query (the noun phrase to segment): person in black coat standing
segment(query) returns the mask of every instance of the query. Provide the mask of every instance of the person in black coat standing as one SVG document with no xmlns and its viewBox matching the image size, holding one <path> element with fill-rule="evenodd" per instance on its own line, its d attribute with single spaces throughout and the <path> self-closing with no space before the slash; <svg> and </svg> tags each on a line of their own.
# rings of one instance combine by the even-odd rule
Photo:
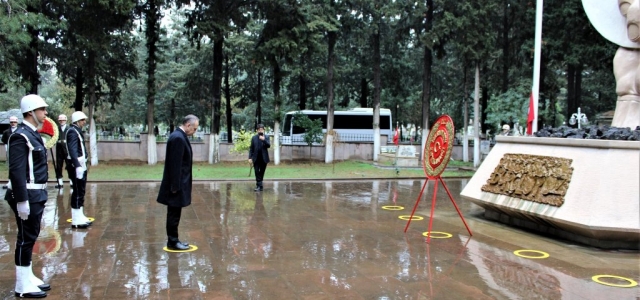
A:
<svg viewBox="0 0 640 300">
<path fill-rule="evenodd" d="M 56 144 L 56 158 L 55 171 L 57 182 L 56 188 L 63 189 L 63 174 L 62 172 L 64 163 L 67 156 L 66 147 L 66 140 L 65 131 L 68 127 L 67 122 L 67 116 L 61 113 L 58 117 L 58 126 L 59 136 L 58 140 Z"/>
<path fill-rule="evenodd" d="M 196 131 L 199 125 L 199 119 L 194 115 L 187 115 L 183 120 L 181 126 L 172 132 L 167 141 L 164 171 L 159 193 L 156 201 L 167 206 L 166 232 L 168 237 L 167 248 L 170 250 L 187 250 L 190 248 L 188 243 L 184 243 L 179 240 L 178 229 L 182 208 L 191 205 L 192 175 L 192 169 L 193 155 L 191 146 L 188 137 L 193 135 Z"/>
<path fill-rule="evenodd" d="M 256 185 L 255 191 L 263 191 L 263 179 L 267 166 L 269 162 L 269 157 L 268 150 L 270 147 L 269 137 L 264 133 L 264 124 L 258 124 L 257 129 L 257 134 L 252 137 L 250 146 L 249 151 L 249 162 L 252 163 L 255 171 Z"/>
</svg>

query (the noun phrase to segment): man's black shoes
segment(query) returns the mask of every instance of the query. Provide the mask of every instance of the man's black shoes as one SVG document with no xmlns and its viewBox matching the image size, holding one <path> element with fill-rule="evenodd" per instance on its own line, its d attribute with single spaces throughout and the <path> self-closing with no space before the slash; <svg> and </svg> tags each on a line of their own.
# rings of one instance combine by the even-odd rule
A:
<svg viewBox="0 0 640 300">
<path fill-rule="evenodd" d="M 75 229 L 85 229 L 89 227 L 90 225 L 91 227 L 91 223 L 82 223 L 84 224 L 80 224 L 74 225 L 72 223 L 72 228 Z"/>
<path fill-rule="evenodd" d="M 170 243 L 167 243 L 167 249 L 175 251 L 185 251 L 190 249 L 190 247 L 188 243 L 184 243 L 180 242 L 172 243 L 168 242 Z"/>
<path fill-rule="evenodd" d="M 46 283 L 41 284 L 43 285 L 38 285 L 38 288 L 42 291 L 47 291 L 51 290 L 51 288 L 50 284 Z"/>
<path fill-rule="evenodd" d="M 15 297 L 24 298 L 43 298 L 47 296 L 47 293 L 40 291 L 40 292 L 22 293 L 15 293 Z"/>
<path fill-rule="evenodd" d="M 261 187 L 257 187 L 253 190 L 256 192 L 261 191 L 263 191 L 263 188 Z"/>
</svg>

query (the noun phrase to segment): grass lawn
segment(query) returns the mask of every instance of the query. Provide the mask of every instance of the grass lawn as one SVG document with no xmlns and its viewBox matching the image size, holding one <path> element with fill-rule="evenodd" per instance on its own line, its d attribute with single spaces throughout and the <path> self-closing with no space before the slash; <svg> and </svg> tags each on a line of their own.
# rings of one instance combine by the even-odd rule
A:
<svg viewBox="0 0 640 300">
<path fill-rule="evenodd" d="M 372 162 L 344 161 L 333 164 L 327 164 L 319 162 L 282 162 L 278 165 L 269 163 L 265 174 L 265 180 L 282 179 L 351 179 L 374 178 L 425 178 L 423 170 L 418 168 L 406 169 L 399 169 L 397 173 L 395 168 L 391 167 L 381 168 L 374 166 Z M 88 181 L 115 181 L 138 180 L 161 180 L 164 166 L 162 162 L 152 166 L 142 162 L 100 162 L 99 166 L 89 166 Z M 246 162 L 222 162 L 217 164 L 199 163 L 193 165 L 193 175 L 195 180 L 254 180 L 253 169 L 249 177 L 250 165 Z M 473 171 L 453 169 L 443 173 L 442 177 L 469 177 L 473 176 Z M 7 180 L 8 170 L 6 163 L 0 162 L 0 180 Z M 50 163 L 49 174 L 50 180 L 55 180 L 55 173 Z M 67 178 L 65 170 L 63 178 Z M 460 167 L 459 163 L 456 167 Z"/>
</svg>

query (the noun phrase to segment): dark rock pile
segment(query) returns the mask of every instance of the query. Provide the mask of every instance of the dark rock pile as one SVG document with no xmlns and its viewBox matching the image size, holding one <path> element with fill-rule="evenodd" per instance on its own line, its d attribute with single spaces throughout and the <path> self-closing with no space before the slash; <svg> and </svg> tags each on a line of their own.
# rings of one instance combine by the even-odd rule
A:
<svg viewBox="0 0 640 300">
<path fill-rule="evenodd" d="M 568 138 L 581 139 L 619 140 L 638 141 L 640 140 L 640 126 L 638 126 L 633 130 L 628 127 L 614 127 L 605 125 L 603 126 L 592 125 L 579 129 L 566 126 L 565 125 L 555 128 L 547 126 L 535 133 L 535 136 L 540 137 Z"/>
</svg>

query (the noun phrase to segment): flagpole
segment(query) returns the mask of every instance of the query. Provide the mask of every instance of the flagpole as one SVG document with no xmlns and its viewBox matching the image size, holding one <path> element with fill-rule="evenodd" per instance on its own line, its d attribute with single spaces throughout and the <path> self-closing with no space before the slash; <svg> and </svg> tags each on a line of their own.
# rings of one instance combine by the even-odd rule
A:
<svg viewBox="0 0 640 300">
<path fill-rule="evenodd" d="M 535 39 L 534 57 L 533 76 L 532 98 L 531 101 L 533 105 L 533 112 L 532 133 L 538 132 L 538 110 L 540 78 L 541 49 L 542 24 L 543 10 L 543 0 L 537 0 L 536 9 L 536 16 Z"/>
</svg>

